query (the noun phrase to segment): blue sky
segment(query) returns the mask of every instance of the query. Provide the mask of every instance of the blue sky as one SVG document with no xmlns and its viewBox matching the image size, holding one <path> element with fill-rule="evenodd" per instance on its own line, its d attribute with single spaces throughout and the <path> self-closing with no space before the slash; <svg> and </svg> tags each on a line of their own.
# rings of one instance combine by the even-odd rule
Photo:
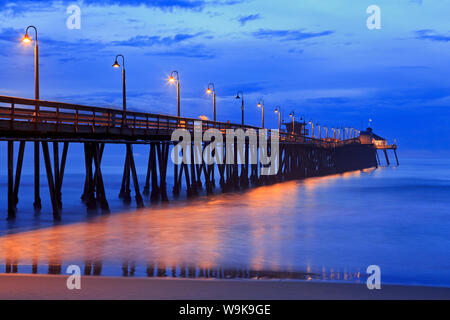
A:
<svg viewBox="0 0 450 320">
<path fill-rule="evenodd" d="M 390 139 L 396 138 L 403 150 L 447 150 L 450 139 L 447 127 L 449 117 L 450 91 L 449 66 L 450 32 L 449 18 L 450 0 L 389 0 L 330 0 L 326 1 L 308 0 L 233 0 L 211 1 L 207 0 L 129 1 L 0 1 L 0 58 L 2 65 L 0 76 L 0 94 L 33 98 L 33 49 L 19 43 L 25 27 L 32 23 L 39 28 L 41 59 L 41 99 L 121 107 L 121 72 L 111 67 L 116 54 L 125 54 L 127 70 L 128 109 L 176 115 L 176 90 L 165 81 L 172 70 L 178 70 L 181 76 L 182 115 L 190 117 L 212 116 L 212 100 L 204 93 L 208 83 L 215 82 L 218 99 L 218 120 L 240 122 L 240 107 L 234 96 L 239 89 L 245 92 L 247 123 L 259 125 L 261 115 L 255 104 L 261 96 L 266 104 L 266 124 L 277 128 L 277 118 L 272 110 L 279 104 L 287 115 L 291 110 L 324 125 L 366 127 L 369 118 L 373 118 L 376 131 Z M 74 3 L 80 5 L 82 17 L 81 31 L 66 29 L 67 6 Z M 366 8 L 373 3 L 381 8 L 381 30 L 368 30 Z"/>
</svg>

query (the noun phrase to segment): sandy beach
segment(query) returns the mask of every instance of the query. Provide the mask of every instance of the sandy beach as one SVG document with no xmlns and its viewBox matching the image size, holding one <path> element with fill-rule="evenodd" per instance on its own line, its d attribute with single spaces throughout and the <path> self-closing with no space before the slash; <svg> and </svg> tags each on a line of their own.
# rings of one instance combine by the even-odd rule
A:
<svg viewBox="0 0 450 320">
<path fill-rule="evenodd" d="M 409 286 L 384 285 L 381 290 L 369 291 L 365 285 L 357 284 L 287 281 L 217 280 L 161 279 L 105 277 L 82 277 L 81 284 L 81 290 L 68 290 L 66 286 L 67 276 L 29 275 L 0 275 L 0 300 L 16 300 L 31 299 L 48 300 L 52 299 L 65 300 L 131 299 L 146 300 L 278 300 L 343 299 L 368 299 L 372 300 L 389 299 L 450 299 L 450 288 Z"/>
</svg>

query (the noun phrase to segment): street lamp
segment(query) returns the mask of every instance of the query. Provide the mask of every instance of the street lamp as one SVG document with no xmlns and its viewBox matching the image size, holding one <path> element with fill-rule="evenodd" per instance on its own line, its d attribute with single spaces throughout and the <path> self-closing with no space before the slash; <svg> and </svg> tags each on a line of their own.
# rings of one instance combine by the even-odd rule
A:
<svg viewBox="0 0 450 320">
<path fill-rule="evenodd" d="M 116 56 L 114 64 L 112 66 L 115 68 L 120 68 L 120 64 L 118 62 L 118 58 L 121 57 L 122 59 L 122 73 L 123 91 L 123 111 L 126 112 L 126 80 L 125 63 L 125 59 L 123 55 L 121 54 L 120 54 Z M 124 117 L 125 119 L 125 114 Z"/>
<path fill-rule="evenodd" d="M 216 95 L 214 83 L 211 83 L 208 85 L 207 94 L 213 94 L 213 108 L 214 122 L 216 122 Z"/>
<path fill-rule="evenodd" d="M 265 119 L 264 114 L 264 100 L 262 99 L 260 99 L 257 105 L 259 107 L 257 108 L 262 108 L 262 127 L 264 130 L 264 117 Z"/>
<path fill-rule="evenodd" d="M 242 113 L 242 124 L 244 127 L 244 95 L 242 91 L 239 91 L 237 94 L 236 98 L 237 100 L 241 99 L 242 103 L 241 107 Z"/>
<path fill-rule="evenodd" d="M 311 137 L 314 138 L 315 137 L 314 132 L 314 124 L 312 120 L 308 122 L 310 123 L 308 124 L 310 124 L 312 129 L 310 130 L 312 130 L 311 133 Z"/>
<path fill-rule="evenodd" d="M 296 112 L 292 111 L 289 116 L 293 119 L 292 133 L 295 133 L 295 113 Z"/>
<path fill-rule="evenodd" d="M 180 80 L 178 71 L 172 71 L 171 75 L 168 81 L 169 81 L 170 84 L 174 84 L 176 81 L 177 85 L 177 117 L 180 118 Z M 174 76 L 176 73 L 176 79 Z"/>
<path fill-rule="evenodd" d="M 34 48 L 35 56 L 35 100 L 40 100 L 39 75 L 39 57 L 38 38 L 38 34 L 36 26 L 27 26 L 25 35 L 21 41 L 26 44 L 30 44 L 33 40 L 29 37 L 29 28 L 34 29 L 35 33 L 35 50 Z M 39 142 L 34 142 L 34 157 L 35 159 L 34 164 L 35 186 L 35 200 L 33 205 L 35 209 L 40 209 L 42 208 L 40 196 L 40 165 L 39 146 Z M 39 104 L 37 103 L 35 107 L 35 111 L 36 123 L 39 113 Z"/>
<path fill-rule="evenodd" d="M 277 106 L 275 110 L 275 113 L 278 114 L 278 118 L 279 118 L 278 122 L 279 126 L 279 132 L 281 132 L 282 112 L 281 107 Z"/>
<path fill-rule="evenodd" d="M 28 26 L 26 29 L 26 33 L 22 40 L 22 42 L 26 44 L 30 44 L 33 40 L 30 38 L 29 34 L 29 30 L 30 28 L 34 29 L 35 33 L 35 99 L 39 101 L 39 58 L 38 39 L 38 35 L 37 28 L 33 26 Z M 39 105 L 36 105 L 36 111 L 40 110 L 39 109 Z"/>
</svg>

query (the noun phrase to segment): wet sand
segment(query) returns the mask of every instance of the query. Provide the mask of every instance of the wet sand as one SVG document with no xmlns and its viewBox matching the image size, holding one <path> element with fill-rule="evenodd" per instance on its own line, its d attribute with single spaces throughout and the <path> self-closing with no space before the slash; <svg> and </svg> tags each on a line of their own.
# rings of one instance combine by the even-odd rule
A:
<svg viewBox="0 0 450 320">
<path fill-rule="evenodd" d="M 179 279 L 118 278 L 110 277 L 82 277 L 81 284 L 81 290 L 68 290 L 66 284 L 67 276 L 33 275 L 0 275 L 0 299 L 15 300 L 31 299 L 48 300 L 77 300 L 81 299 L 92 300 L 104 299 L 145 300 L 276 300 L 341 299 L 347 300 L 364 299 L 376 300 L 385 299 L 450 299 L 450 288 L 409 286 L 384 285 L 381 290 L 368 290 L 366 286 L 362 284 L 311 282 L 268 280 L 201 280 Z"/>
</svg>

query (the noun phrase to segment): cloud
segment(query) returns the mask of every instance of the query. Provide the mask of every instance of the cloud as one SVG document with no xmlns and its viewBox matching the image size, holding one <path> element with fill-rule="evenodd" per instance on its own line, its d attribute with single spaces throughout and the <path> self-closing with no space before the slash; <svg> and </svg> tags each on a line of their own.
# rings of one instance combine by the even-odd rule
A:
<svg viewBox="0 0 450 320">
<path fill-rule="evenodd" d="M 326 36 L 330 35 L 335 32 L 331 30 L 327 30 L 320 32 L 306 32 L 302 30 L 276 30 L 264 29 L 260 29 L 257 31 L 252 33 L 253 36 L 260 39 L 272 39 L 277 38 L 283 41 L 302 40 L 318 37 Z"/>
<path fill-rule="evenodd" d="M 438 34 L 433 30 L 427 29 L 423 29 L 425 30 L 419 30 L 415 31 L 416 35 L 416 39 L 427 40 L 435 41 L 440 42 L 450 42 L 450 35 L 444 35 Z"/>
<path fill-rule="evenodd" d="M 160 36 L 147 36 L 139 35 L 131 38 L 127 40 L 117 41 L 112 42 L 111 44 L 117 46 L 143 47 L 149 47 L 157 45 L 163 45 L 168 46 L 182 42 L 191 39 L 196 38 L 204 33 L 197 33 L 195 34 L 177 34 L 173 36 L 162 37 Z"/>
<path fill-rule="evenodd" d="M 345 104 L 351 101 L 350 98 L 346 97 L 320 97 L 322 98 L 307 99 L 307 102 L 310 103 L 324 105 L 336 105 Z"/>
<path fill-rule="evenodd" d="M 259 14 L 251 14 L 253 15 L 243 16 L 239 17 L 238 20 L 243 27 L 247 22 L 248 22 L 257 20 L 261 18 Z"/>
<path fill-rule="evenodd" d="M 296 48 L 292 48 L 288 50 L 289 53 L 296 54 L 301 54 L 305 52 L 303 51 L 305 50 Z"/>
<path fill-rule="evenodd" d="M 145 0 L 147 1 L 139 0 L 84 0 L 83 3 L 88 5 L 103 6 L 110 6 L 114 5 L 123 6 L 144 6 L 152 8 L 158 8 L 162 9 L 169 10 L 176 8 L 196 10 L 202 10 L 207 3 L 207 1 L 203 0 Z"/>
<path fill-rule="evenodd" d="M 192 58 L 211 59 L 215 57 L 215 54 L 207 49 L 204 45 L 200 44 L 182 45 L 185 41 L 198 37 L 204 33 L 198 33 L 194 34 L 178 34 L 170 36 L 146 36 L 140 35 L 127 40 L 107 42 L 101 42 L 88 39 L 80 39 L 76 41 L 70 41 L 58 40 L 46 37 L 40 37 L 41 44 L 47 48 L 47 56 L 58 56 L 60 62 L 65 62 L 74 60 L 73 52 L 77 53 L 77 57 L 89 56 L 93 52 L 105 51 L 114 47 L 134 47 L 138 48 L 161 47 L 171 48 L 170 49 L 151 52 L 146 54 L 152 56 L 183 57 Z M 19 43 L 24 34 L 24 30 L 9 28 L 4 29 L 0 29 L 0 42 L 4 41 L 14 43 Z M 0 55 L 5 56 L 9 54 L 5 46 L 0 46 Z"/>
<path fill-rule="evenodd" d="M 12 1 L 8 0 L 4 1 L 5 0 L 0 0 L 0 12 L 6 16 L 12 16 L 12 17 L 16 16 L 21 15 L 28 12 L 39 12 L 49 10 L 53 3 L 52 1 L 36 1 L 26 0 Z"/>
<path fill-rule="evenodd" d="M 208 6 L 227 6 L 241 3 L 244 0 L 220 0 L 216 1 L 210 0 L 84 0 L 79 2 L 81 5 L 100 6 L 132 6 L 130 7 L 144 6 L 148 8 L 157 8 L 163 10 L 183 9 L 188 10 L 201 11 Z M 12 1 L 8 0 L 0 0 L 0 12 L 5 12 L 16 15 L 26 12 L 39 10 L 40 9 L 48 9 L 55 5 L 70 5 L 78 2 L 71 0 L 64 0 L 60 1 L 52 0 L 37 1 L 25 0 Z"/>
<path fill-rule="evenodd" d="M 0 41 L 15 42 L 17 42 L 17 40 L 24 36 L 25 32 L 25 29 L 24 29 L 5 28 L 0 30 Z"/>
<path fill-rule="evenodd" d="M 183 46 L 169 50 L 149 52 L 145 55 L 151 56 L 174 57 L 196 58 L 203 59 L 212 59 L 216 57 L 216 55 L 208 50 L 204 45 L 199 44 L 197 45 L 187 46 Z"/>
</svg>

